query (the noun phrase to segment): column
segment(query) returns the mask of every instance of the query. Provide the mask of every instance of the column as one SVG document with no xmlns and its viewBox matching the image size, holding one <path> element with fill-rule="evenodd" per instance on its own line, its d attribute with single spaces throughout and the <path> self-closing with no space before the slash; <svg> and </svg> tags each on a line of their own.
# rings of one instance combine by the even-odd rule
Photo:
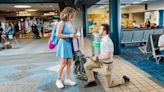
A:
<svg viewBox="0 0 164 92">
<path fill-rule="evenodd" d="M 121 24 L 120 19 L 121 21 L 121 17 L 120 14 L 121 16 L 120 9 L 120 0 L 109 0 L 109 5 L 110 3 L 109 7 L 110 5 L 109 9 L 110 23 L 109 21 L 110 25 L 110 32 L 109 36 L 110 36 L 114 44 L 114 54 L 116 55 L 120 54 L 121 50 L 120 37 Z"/>
<path fill-rule="evenodd" d="M 164 26 L 164 10 L 159 10 L 159 26 Z"/>
<path fill-rule="evenodd" d="M 87 37 L 88 31 L 87 18 L 87 8 L 88 7 L 84 6 L 82 8 L 83 22 L 82 20 L 83 24 L 83 33 L 84 37 Z"/>
</svg>

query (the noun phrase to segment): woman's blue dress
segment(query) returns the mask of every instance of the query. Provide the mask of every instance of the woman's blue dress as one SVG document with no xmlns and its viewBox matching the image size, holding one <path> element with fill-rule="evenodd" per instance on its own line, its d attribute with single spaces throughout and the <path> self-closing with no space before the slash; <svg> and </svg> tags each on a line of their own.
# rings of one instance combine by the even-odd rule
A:
<svg viewBox="0 0 164 92">
<path fill-rule="evenodd" d="M 60 39 L 57 45 L 56 52 L 56 56 L 59 58 L 73 58 L 72 42 L 72 38 L 60 38 Z M 62 34 L 64 34 L 68 35 L 72 34 L 72 27 L 68 27 L 66 23 L 67 22 L 64 22 L 63 31 L 62 29 Z"/>
</svg>

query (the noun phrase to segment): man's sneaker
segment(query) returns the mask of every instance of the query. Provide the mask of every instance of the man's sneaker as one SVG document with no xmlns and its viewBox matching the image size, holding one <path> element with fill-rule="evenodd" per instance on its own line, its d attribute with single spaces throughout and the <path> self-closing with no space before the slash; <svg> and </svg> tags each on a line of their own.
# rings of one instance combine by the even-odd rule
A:
<svg viewBox="0 0 164 92">
<path fill-rule="evenodd" d="M 92 87 L 97 85 L 95 81 L 91 82 L 89 82 L 83 87 L 85 88 Z"/>
<path fill-rule="evenodd" d="M 130 78 L 128 76 L 124 75 L 123 78 L 125 82 L 125 83 L 130 81 Z"/>
<path fill-rule="evenodd" d="M 60 89 L 64 88 L 64 86 L 61 80 L 57 80 L 56 83 L 57 88 L 61 88 Z"/>
<path fill-rule="evenodd" d="M 69 79 L 65 79 L 64 82 L 65 85 L 73 86 L 76 85 L 76 82 L 73 81 Z"/>
</svg>

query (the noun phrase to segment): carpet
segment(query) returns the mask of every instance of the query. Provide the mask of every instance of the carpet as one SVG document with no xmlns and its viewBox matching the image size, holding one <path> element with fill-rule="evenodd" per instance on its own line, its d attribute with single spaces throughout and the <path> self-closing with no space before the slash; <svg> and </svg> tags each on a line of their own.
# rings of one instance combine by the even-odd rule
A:
<svg viewBox="0 0 164 92">
<path fill-rule="evenodd" d="M 158 64 L 156 64 L 155 60 L 151 59 L 147 59 L 147 57 L 136 47 L 123 47 L 122 49 L 121 47 L 121 52 L 120 56 L 132 64 L 136 66 L 149 74 L 154 78 L 162 82 L 163 84 L 164 82 L 164 60 L 163 60 Z"/>
</svg>

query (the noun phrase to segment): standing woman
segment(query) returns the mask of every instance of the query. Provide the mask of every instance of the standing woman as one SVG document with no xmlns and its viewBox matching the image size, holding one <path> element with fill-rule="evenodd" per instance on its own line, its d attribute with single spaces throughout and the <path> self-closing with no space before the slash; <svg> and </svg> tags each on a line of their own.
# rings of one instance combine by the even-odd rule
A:
<svg viewBox="0 0 164 92">
<path fill-rule="evenodd" d="M 71 64 L 73 56 L 72 43 L 72 39 L 76 38 L 76 36 L 77 35 L 73 34 L 73 26 L 71 22 L 72 22 L 72 21 L 75 17 L 76 12 L 74 8 L 70 7 L 65 7 L 67 8 L 64 8 L 60 15 L 60 18 L 61 20 L 58 25 L 56 35 L 60 39 L 58 43 L 56 51 L 56 55 L 59 59 L 60 63 L 58 69 L 58 79 L 56 80 L 56 84 L 58 88 L 64 88 L 64 85 L 68 85 L 71 86 L 76 85 L 76 83 L 70 79 Z M 63 72 L 63 69 L 66 68 L 66 70 L 64 84 L 62 83 L 61 76 Z"/>
</svg>

